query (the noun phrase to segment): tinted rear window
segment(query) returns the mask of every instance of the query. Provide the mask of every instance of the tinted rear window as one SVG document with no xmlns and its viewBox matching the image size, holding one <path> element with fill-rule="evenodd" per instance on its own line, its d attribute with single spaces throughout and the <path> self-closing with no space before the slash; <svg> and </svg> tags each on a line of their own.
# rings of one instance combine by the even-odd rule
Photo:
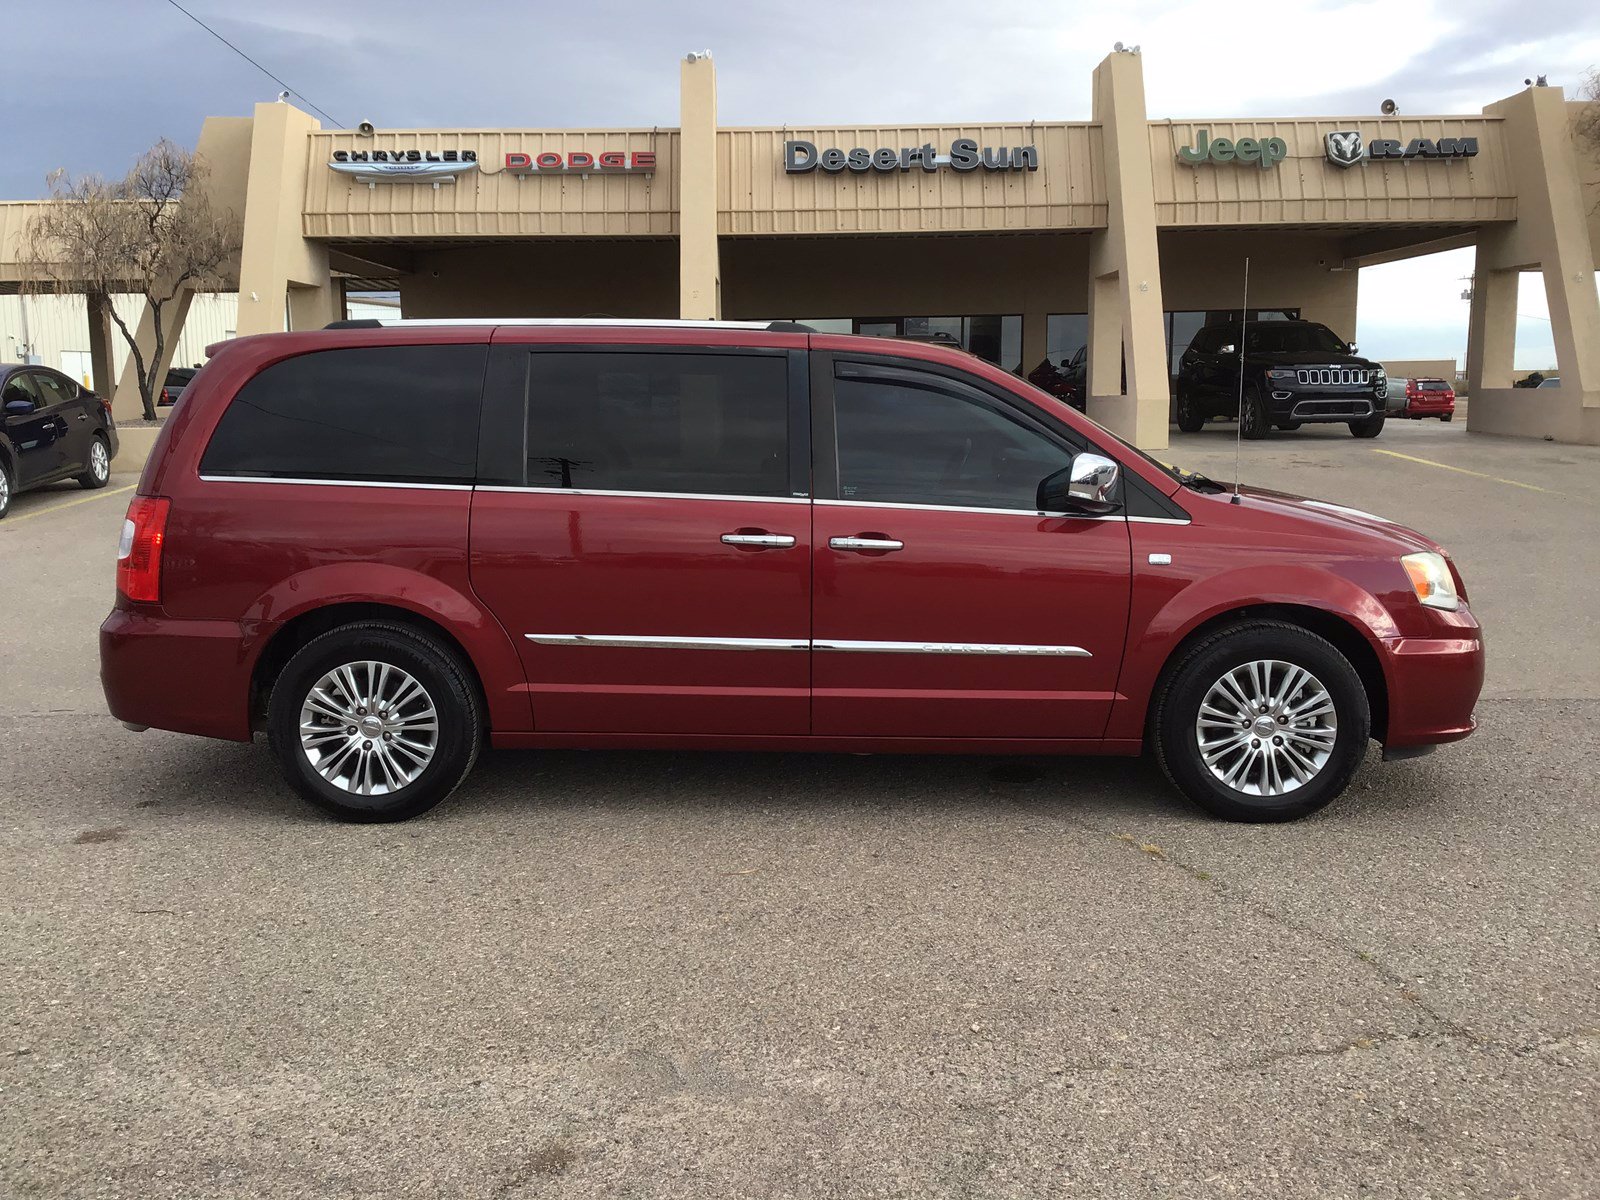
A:
<svg viewBox="0 0 1600 1200">
<path fill-rule="evenodd" d="M 1441 392 L 1449 390 L 1449 385 L 1443 381 L 1430 381 L 1426 380 L 1419 383 L 1419 390 Z"/>
<path fill-rule="evenodd" d="M 789 494 L 787 364 L 783 355 L 580 351 L 530 353 L 527 381 L 526 481 L 531 486 L 716 495 L 781 496 Z"/>
<path fill-rule="evenodd" d="M 201 474 L 372 481 L 470 483 L 474 477 L 486 347 L 481 345 L 376 347 L 330 350 L 298 356 L 269 366 L 241 389 L 223 416 L 202 459 Z"/>
</svg>

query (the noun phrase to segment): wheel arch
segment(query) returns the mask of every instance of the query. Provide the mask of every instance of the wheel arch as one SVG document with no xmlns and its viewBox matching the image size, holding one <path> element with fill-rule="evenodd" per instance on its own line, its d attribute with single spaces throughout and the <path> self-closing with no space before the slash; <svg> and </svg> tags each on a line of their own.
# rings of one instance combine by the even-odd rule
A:
<svg viewBox="0 0 1600 1200">
<path fill-rule="evenodd" d="M 396 605 L 370 601 L 341 601 L 310 608 L 287 621 L 272 634 L 257 656 L 252 672 L 249 696 L 250 728 L 258 731 L 264 728 L 268 701 L 274 684 L 294 654 L 317 637 L 342 627 L 359 622 L 378 620 L 400 625 L 432 638 L 454 654 L 475 692 L 486 729 L 492 728 L 492 711 L 477 664 L 462 642 L 443 624 L 423 613 Z"/>
<path fill-rule="evenodd" d="M 1189 629 L 1170 649 L 1157 674 L 1144 715 L 1145 735 L 1150 736 L 1149 723 L 1155 710 L 1154 698 L 1161 694 L 1176 666 L 1191 645 L 1227 627 L 1261 619 L 1276 620 L 1302 628 L 1327 640 L 1351 663 L 1361 680 L 1369 702 L 1372 736 L 1381 742 L 1387 738 L 1389 711 L 1388 685 L 1378 654 L 1367 637 L 1348 619 L 1336 612 L 1310 605 L 1283 602 L 1244 605 L 1213 614 Z"/>
</svg>

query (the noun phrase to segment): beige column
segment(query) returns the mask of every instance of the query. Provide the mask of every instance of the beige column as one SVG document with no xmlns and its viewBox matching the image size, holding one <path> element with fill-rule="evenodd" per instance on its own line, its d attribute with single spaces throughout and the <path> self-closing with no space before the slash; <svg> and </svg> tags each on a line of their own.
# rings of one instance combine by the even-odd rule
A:
<svg viewBox="0 0 1600 1200">
<path fill-rule="evenodd" d="M 1510 389 L 1514 378 L 1514 347 L 1519 277 L 1517 271 L 1495 269 L 1487 265 L 1499 256 L 1492 244 L 1500 235 L 1490 230 L 1483 235 L 1486 244 L 1480 244 L 1474 276 L 1472 301 L 1470 306 L 1468 342 L 1466 361 L 1469 428 L 1474 410 L 1472 401 L 1489 389 Z"/>
<path fill-rule="evenodd" d="M 1022 316 L 1021 374 L 1025 378 L 1046 358 L 1048 348 L 1047 331 L 1048 308 L 1041 303 L 1031 302 L 1024 305 Z"/>
<path fill-rule="evenodd" d="M 333 318 L 334 298 L 326 248 L 302 236 L 302 212 L 308 173 L 307 135 L 321 126 L 313 117 L 285 103 L 262 103 L 255 106 L 251 136 L 239 280 L 238 332 L 240 336 L 299 328 L 319 328 Z"/>
<path fill-rule="evenodd" d="M 1140 57 L 1117 51 L 1106 58 L 1094 71 L 1093 119 L 1100 125 L 1108 190 L 1108 226 L 1091 234 L 1091 269 L 1094 279 L 1091 296 L 1089 415 L 1142 448 L 1159 449 L 1168 446 L 1169 385 L 1151 159 Z M 1111 349 L 1120 341 L 1120 355 Z M 1120 383 L 1125 369 L 1126 389 Z"/>
<path fill-rule="evenodd" d="M 1600 445 L 1600 304 L 1595 281 L 1595 248 L 1590 237 L 1582 163 L 1571 132 L 1569 108 L 1559 88 L 1532 87 L 1486 108 L 1485 113 L 1503 118 L 1504 137 L 1518 189 L 1516 222 L 1480 236 L 1470 329 L 1468 429 L 1478 432 L 1552 438 L 1558 441 Z M 1543 272 L 1561 387 L 1534 391 L 1510 388 L 1518 272 L 1534 268 Z"/>
<path fill-rule="evenodd" d="M 680 132 L 677 164 L 680 270 L 680 317 L 686 319 L 716 319 L 721 317 L 720 270 L 717 215 L 717 115 L 715 69 L 710 56 L 696 55 L 682 61 L 680 71 L 681 99 Z"/>
<path fill-rule="evenodd" d="M 110 317 L 110 298 L 103 293 L 91 293 L 85 296 L 86 305 L 92 388 L 97 395 L 109 398 L 113 396 L 116 384 L 112 346 L 114 333 Z"/>
</svg>

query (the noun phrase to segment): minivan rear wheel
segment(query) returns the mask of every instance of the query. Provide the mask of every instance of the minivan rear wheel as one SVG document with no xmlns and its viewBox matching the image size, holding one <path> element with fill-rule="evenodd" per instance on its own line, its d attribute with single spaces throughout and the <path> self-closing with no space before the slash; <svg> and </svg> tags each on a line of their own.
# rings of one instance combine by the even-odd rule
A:
<svg viewBox="0 0 1600 1200">
<path fill-rule="evenodd" d="M 1370 734 L 1370 710 L 1364 686 L 1354 667 L 1332 643 L 1308 630 L 1282 621 L 1258 620 L 1237 624 L 1207 636 L 1185 651 L 1165 680 L 1152 712 L 1152 740 L 1158 761 L 1170 780 L 1192 801 L 1219 818 L 1245 822 L 1282 822 L 1317 812 L 1343 792 L 1363 758 Z"/>
<path fill-rule="evenodd" d="M 293 655 L 274 684 L 268 704 L 268 740 L 286 779 L 311 804 L 341 819 L 359 822 L 398 822 L 428 811 L 448 796 L 470 772 L 483 739 L 483 719 L 476 692 L 457 656 L 435 639 L 398 623 L 371 621 L 344 626 L 317 637 Z"/>
</svg>

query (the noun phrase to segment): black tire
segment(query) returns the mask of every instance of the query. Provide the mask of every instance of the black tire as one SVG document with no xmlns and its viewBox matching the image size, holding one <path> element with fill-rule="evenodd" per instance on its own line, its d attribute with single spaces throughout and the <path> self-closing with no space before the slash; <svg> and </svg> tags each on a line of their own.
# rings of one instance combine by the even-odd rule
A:
<svg viewBox="0 0 1600 1200">
<path fill-rule="evenodd" d="M 109 443 L 99 434 L 95 434 L 91 450 L 91 464 L 89 469 L 74 478 L 81 487 L 90 490 L 104 488 L 110 481 L 110 456 Z M 96 458 L 97 453 L 105 455 L 103 459 Z"/>
<path fill-rule="evenodd" d="M 398 623 L 376 620 L 346 625 L 313 639 L 290 659 L 273 685 L 268 707 L 269 743 L 287 782 L 312 805 L 340 819 L 357 822 L 389 822 L 405 820 L 432 809 L 454 791 L 472 768 L 484 739 L 485 725 L 475 686 L 459 656 L 431 637 Z M 376 662 L 404 671 L 423 687 L 436 715 L 437 732 L 432 756 L 412 780 L 387 793 L 364 795 L 326 779 L 312 763 L 300 739 L 301 708 L 315 684 L 339 665 Z M 387 751 L 391 761 L 404 761 L 397 746 Z"/>
<path fill-rule="evenodd" d="M 1292 432 L 1301 428 L 1303 423 L 1298 421 L 1280 423 L 1275 427 L 1280 430 L 1288 432 Z"/>
<path fill-rule="evenodd" d="M 1239 418 L 1241 437 L 1247 440 L 1258 440 L 1266 438 L 1271 430 L 1265 398 L 1257 387 L 1252 386 L 1243 397 Z"/>
<path fill-rule="evenodd" d="M 4 457 L 0 455 L 0 519 L 4 518 L 9 511 L 15 488 L 15 482 L 9 465 Z"/>
<path fill-rule="evenodd" d="M 1445 423 L 1449 423 L 1453 421 L 1453 414 L 1445 414 L 1440 417 L 1441 422 Z"/>
<path fill-rule="evenodd" d="M 1384 414 L 1378 414 L 1361 420 L 1348 422 L 1349 429 L 1353 436 L 1359 438 L 1375 438 L 1382 432 L 1386 419 Z"/>
<path fill-rule="evenodd" d="M 1170 781 L 1189 799 L 1213 815 L 1229 821 L 1267 823 L 1294 820 L 1320 810 L 1343 792 L 1365 755 L 1370 733 L 1370 710 L 1366 693 L 1357 671 L 1335 646 L 1316 634 L 1286 622 L 1262 619 L 1248 621 L 1216 631 L 1186 648 L 1162 681 L 1152 708 L 1150 738 L 1158 761 Z M 1202 701 L 1227 672 L 1243 665 L 1267 659 L 1289 663 L 1310 673 L 1332 699 L 1336 724 L 1331 752 L 1318 771 L 1293 789 L 1272 797 L 1239 790 L 1214 775 L 1201 756 L 1197 725 Z M 1224 767 L 1238 760 L 1219 760 Z"/>
<path fill-rule="evenodd" d="M 1206 419 L 1194 403 L 1191 389 L 1180 387 L 1177 402 L 1177 424 L 1181 432 L 1190 433 L 1198 432 L 1203 428 Z"/>
</svg>

